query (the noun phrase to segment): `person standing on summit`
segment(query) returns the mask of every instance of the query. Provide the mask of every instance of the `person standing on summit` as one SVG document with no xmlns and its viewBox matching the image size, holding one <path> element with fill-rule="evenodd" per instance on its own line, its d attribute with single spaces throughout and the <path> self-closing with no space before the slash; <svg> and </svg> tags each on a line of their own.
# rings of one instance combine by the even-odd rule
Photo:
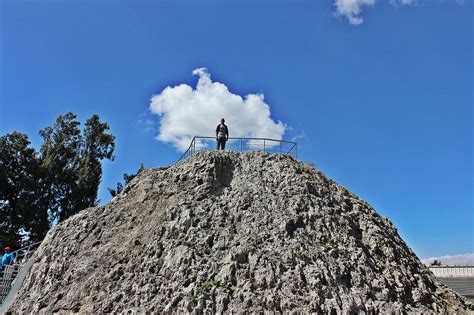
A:
<svg viewBox="0 0 474 315">
<path fill-rule="evenodd" d="M 226 119 L 222 118 L 220 123 L 217 127 L 216 130 L 217 150 L 221 149 L 224 150 L 225 148 L 226 141 L 227 141 L 229 137 L 228 128 L 225 124 L 225 120 Z"/>
</svg>

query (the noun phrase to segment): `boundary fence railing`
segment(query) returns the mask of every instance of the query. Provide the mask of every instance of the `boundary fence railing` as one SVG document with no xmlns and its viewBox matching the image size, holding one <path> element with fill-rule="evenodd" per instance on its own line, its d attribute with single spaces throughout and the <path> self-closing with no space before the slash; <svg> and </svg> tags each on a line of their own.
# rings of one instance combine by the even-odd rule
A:
<svg viewBox="0 0 474 315">
<path fill-rule="evenodd" d="M 12 264 L 3 266 L 0 266 L 0 307 L 3 303 L 7 297 L 10 291 L 11 287 L 15 281 L 20 270 L 26 263 L 28 259 L 32 256 L 34 252 L 41 243 L 42 242 L 36 242 L 38 243 L 31 244 L 27 246 L 13 252 L 14 256 L 14 260 Z"/>
<path fill-rule="evenodd" d="M 265 138 L 249 138 L 229 137 L 228 141 L 226 142 L 225 149 L 228 150 L 243 152 L 241 151 L 261 151 L 271 153 L 279 153 L 289 155 L 297 159 L 297 143 L 292 141 L 288 141 Z M 179 159 L 178 162 L 198 152 L 206 150 L 215 150 L 217 146 L 216 137 L 194 136 L 188 148 Z"/>
<path fill-rule="evenodd" d="M 15 258 L 14 259 L 14 263 L 19 264 L 21 265 L 25 263 L 27 259 L 31 256 L 41 243 L 42 242 L 36 242 L 21 248 L 13 252 Z"/>
</svg>

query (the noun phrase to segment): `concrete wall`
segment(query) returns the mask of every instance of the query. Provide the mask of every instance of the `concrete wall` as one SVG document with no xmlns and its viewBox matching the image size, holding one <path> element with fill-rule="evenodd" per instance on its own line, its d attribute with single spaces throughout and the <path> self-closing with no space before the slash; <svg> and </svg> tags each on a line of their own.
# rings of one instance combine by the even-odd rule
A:
<svg viewBox="0 0 474 315">
<path fill-rule="evenodd" d="M 432 266 L 428 268 L 434 273 L 434 275 L 438 278 L 474 278 L 474 266 Z"/>
</svg>

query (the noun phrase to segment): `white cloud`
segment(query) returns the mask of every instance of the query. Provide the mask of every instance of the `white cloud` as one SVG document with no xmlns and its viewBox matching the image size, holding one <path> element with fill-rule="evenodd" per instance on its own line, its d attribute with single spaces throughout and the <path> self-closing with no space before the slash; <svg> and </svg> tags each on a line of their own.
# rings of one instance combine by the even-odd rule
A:
<svg viewBox="0 0 474 315">
<path fill-rule="evenodd" d="M 467 254 L 455 255 L 448 255 L 436 257 L 432 257 L 424 259 L 422 259 L 422 262 L 426 265 L 430 266 L 429 265 L 435 260 L 442 261 L 440 262 L 444 265 L 474 265 L 474 253 L 465 253 Z"/>
<path fill-rule="evenodd" d="M 301 130 L 301 132 L 293 136 L 291 139 L 292 142 L 296 142 L 300 139 L 302 139 L 306 137 L 305 131 L 303 130 Z"/>
<path fill-rule="evenodd" d="M 349 23 L 353 25 L 357 25 L 362 24 L 364 20 L 361 15 L 364 8 L 374 6 L 377 0 L 335 0 L 334 5 L 336 8 L 335 14 L 340 16 L 344 16 L 348 18 Z M 390 4 L 395 5 L 410 5 L 414 3 L 414 0 L 389 0 Z"/>
<path fill-rule="evenodd" d="M 375 4 L 375 0 L 335 0 L 336 14 L 346 16 L 348 19 L 350 24 L 354 25 L 358 25 L 362 23 L 364 19 L 360 15 L 364 7 L 368 6 L 372 6 Z"/>
<path fill-rule="evenodd" d="M 286 128 L 284 122 L 272 120 L 269 105 L 265 103 L 263 94 L 250 94 L 244 97 L 230 92 L 226 85 L 212 81 L 209 73 L 206 68 L 200 68 L 193 71 L 193 75 L 198 75 L 199 79 L 195 89 L 185 83 L 172 87 L 168 86 L 160 93 L 151 97 L 150 108 L 151 112 L 160 116 L 160 123 L 158 140 L 171 144 L 180 151 L 185 151 L 189 145 L 193 136 L 215 136 L 215 129 L 221 118 L 224 117 L 229 128 L 230 137 L 263 137 L 281 140 Z"/>
</svg>

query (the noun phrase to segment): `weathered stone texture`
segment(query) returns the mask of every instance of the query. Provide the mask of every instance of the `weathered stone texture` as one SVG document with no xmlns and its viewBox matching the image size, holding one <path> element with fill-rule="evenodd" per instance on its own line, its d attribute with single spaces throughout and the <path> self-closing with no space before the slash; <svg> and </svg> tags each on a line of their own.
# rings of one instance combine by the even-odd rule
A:
<svg viewBox="0 0 474 315">
<path fill-rule="evenodd" d="M 340 313 L 469 312 L 474 309 L 465 299 L 438 282 L 400 237 L 392 223 L 375 212 L 371 206 L 309 165 L 283 155 L 271 155 L 259 152 L 202 152 L 168 168 L 147 169 L 134 179 L 121 194 L 104 206 L 86 209 L 51 230 L 35 255 L 37 260 L 11 310 L 23 312 L 84 312 L 209 311 L 295 311 L 325 313 Z"/>
</svg>

